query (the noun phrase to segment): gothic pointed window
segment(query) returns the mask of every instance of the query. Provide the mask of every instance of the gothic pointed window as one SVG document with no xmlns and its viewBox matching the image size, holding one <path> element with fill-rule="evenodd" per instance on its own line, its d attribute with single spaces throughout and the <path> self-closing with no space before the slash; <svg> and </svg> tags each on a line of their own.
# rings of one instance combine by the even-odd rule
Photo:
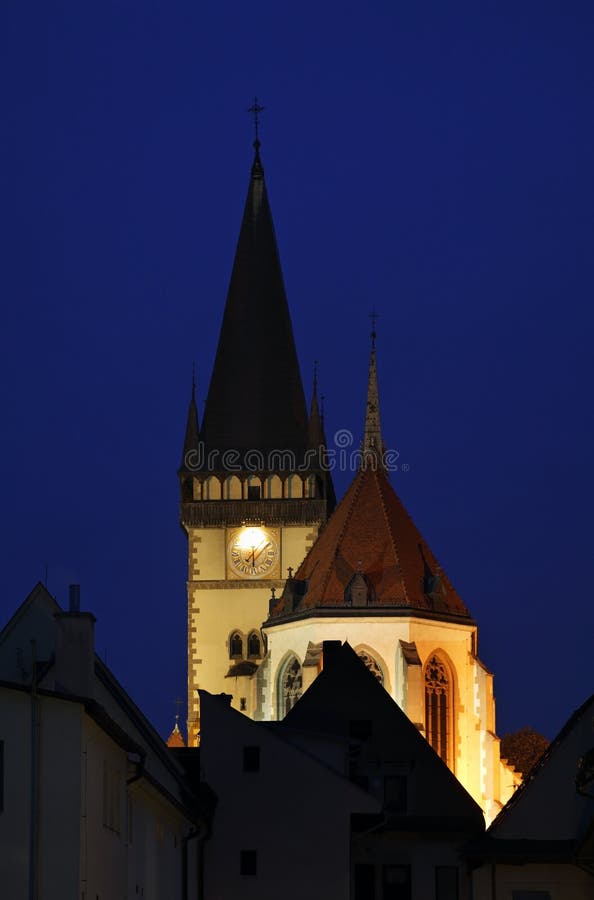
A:
<svg viewBox="0 0 594 900">
<path fill-rule="evenodd" d="M 249 635 L 248 642 L 248 658 L 257 658 L 261 656 L 261 643 L 260 638 L 258 634 L 253 632 Z"/>
<path fill-rule="evenodd" d="M 231 635 L 229 646 L 229 654 L 231 659 L 241 659 L 243 656 L 243 640 L 241 634 L 236 632 Z"/>
<path fill-rule="evenodd" d="M 382 686 L 384 685 L 384 676 L 381 668 L 377 661 L 370 654 L 363 650 L 357 651 L 357 655 Z"/>
<path fill-rule="evenodd" d="M 292 656 L 286 662 L 281 671 L 279 679 L 279 719 L 282 719 L 290 710 L 301 696 L 302 690 L 302 671 L 300 663 L 296 657 Z"/>
<path fill-rule="evenodd" d="M 435 751 L 448 766 L 451 759 L 450 748 L 451 731 L 450 722 L 452 715 L 452 701 L 451 680 L 445 664 L 435 653 L 429 659 L 425 667 L 424 681 L 425 689 L 425 729 L 427 739 Z"/>
</svg>

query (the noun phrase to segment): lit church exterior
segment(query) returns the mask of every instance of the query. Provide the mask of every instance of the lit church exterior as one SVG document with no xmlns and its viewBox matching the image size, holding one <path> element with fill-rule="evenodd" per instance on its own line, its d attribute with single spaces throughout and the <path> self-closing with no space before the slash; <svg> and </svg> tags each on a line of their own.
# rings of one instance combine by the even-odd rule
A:
<svg viewBox="0 0 594 900">
<path fill-rule="evenodd" d="M 188 541 L 188 745 L 198 745 L 200 730 L 199 690 L 233 695 L 232 706 L 255 720 L 281 720 L 317 677 L 323 664 L 322 645 L 325 640 L 347 641 L 478 803 L 489 823 L 513 792 L 520 779 L 499 757 L 492 676 L 477 656 L 477 626 L 390 484 L 381 433 L 375 342 L 373 333 L 360 469 L 337 507 L 326 460 L 326 443 L 315 383 L 308 416 L 257 139 L 249 187 L 213 371 L 202 422 L 198 418 L 193 384 L 180 471 L 181 519 Z M 250 403 L 246 403 L 241 385 L 249 385 Z"/>
</svg>

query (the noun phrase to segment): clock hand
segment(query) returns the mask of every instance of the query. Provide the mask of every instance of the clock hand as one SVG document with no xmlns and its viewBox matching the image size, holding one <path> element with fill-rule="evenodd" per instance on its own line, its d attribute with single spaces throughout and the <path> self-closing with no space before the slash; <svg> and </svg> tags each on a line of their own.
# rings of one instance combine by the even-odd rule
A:
<svg viewBox="0 0 594 900">
<path fill-rule="evenodd" d="M 256 557 L 259 558 L 270 545 L 270 541 L 266 541 L 268 542 L 263 542 L 257 549 Z"/>
</svg>

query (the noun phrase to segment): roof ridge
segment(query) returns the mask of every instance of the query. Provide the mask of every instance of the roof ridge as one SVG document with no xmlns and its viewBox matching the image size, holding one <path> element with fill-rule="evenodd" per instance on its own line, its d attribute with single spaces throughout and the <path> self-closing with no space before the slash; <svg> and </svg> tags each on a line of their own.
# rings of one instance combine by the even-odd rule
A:
<svg viewBox="0 0 594 900">
<path fill-rule="evenodd" d="M 387 508 L 385 503 L 383 494 L 377 476 L 377 472 L 373 472 L 376 477 L 376 484 L 388 532 L 390 536 L 395 559 L 398 570 L 399 571 L 404 592 L 404 595 L 407 605 L 410 605 L 410 600 L 403 570 L 401 564 L 399 554 L 397 549 L 395 537 L 393 533 Z"/>
<path fill-rule="evenodd" d="M 340 546 L 348 524 L 350 523 L 357 497 L 359 495 L 364 474 L 364 470 L 360 470 L 358 477 L 358 484 L 356 478 L 354 485 L 353 495 L 350 501 L 350 506 L 344 520 L 343 525 L 337 536 L 335 547 L 334 556 L 329 565 L 320 591 L 320 598 L 324 596 L 332 571 L 332 565 L 336 556 L 336 551 Z M 337 507 L 337 512 L 340 507 Z"/>
</svg>

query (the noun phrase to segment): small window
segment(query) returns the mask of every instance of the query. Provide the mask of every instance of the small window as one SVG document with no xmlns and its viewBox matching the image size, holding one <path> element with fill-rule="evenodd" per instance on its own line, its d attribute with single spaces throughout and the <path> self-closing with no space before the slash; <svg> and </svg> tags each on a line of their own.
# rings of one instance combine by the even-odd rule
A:
<svg viewBox="0 0 594 900">
<path fill-rule="evenodd" d="M 358 740 L 366 740 L 370 738 L 372 734 L 372 724 L 371 720 L 349 720 L 349 737 Z"/>
<path fill-rule="evenodd" d="M 435 869 L 436 893 L 436 900 L 459 900 L 458 873 L 457 867 L 453 866 L 437 866 Z"/>
<path fill-rule="evenodd" d="M 405 775 L 390 775 L 384 777 L 384 803 L 385 809 L 389 812 L 402 814 L 407 812 L 407 779 Z"/>
<path fill-rule="evenodd" d="M 373 865 L 360 863 L 354 865 L 354 900 L 375 900 L 376 896 L 375 889 L 375 870 Z"/>
<path fill-rule="evenodd" d="M 411 900 L 411 871 L 410 866 L 404 865 L 389 865 L 383 867 L 382 873 L 383 889 L 382 900 Z"/>
<path fill-rule="evenodd" d="M 260 769 L 260 746 L 243 746 L 243 772 L 258 772 Z"/>
<path fill-rule="evenodd" d="M 240 850 L 240 874 L 246 876 L 257 876 L 257 850 Z"/>
<path fill-rule="evenodd" d="M 261 500 L 261 487 L 257 485 L 248 485 L 247 492 L 247 500 Z"/>
<path fill-rule="evenodd" d="M 257 658 L 261 656 L 261 643 L 258 634 L 253 633 L 249 636 L 248 643 L 248 657 L 253 658 Z"/>
<path fill-rule="evenodd" d="M 247 698 L 241 696 L 240 701 L 240 711 L 245 712 L 247 709 Z"/>
<path fill-rule="evenodd" d="M 230 658 L 235 659 L 243 657 L 243 642 L 242 638 L 240 634 L 236 632 L 231 636 L 230 643 Z"/>
</svg>

